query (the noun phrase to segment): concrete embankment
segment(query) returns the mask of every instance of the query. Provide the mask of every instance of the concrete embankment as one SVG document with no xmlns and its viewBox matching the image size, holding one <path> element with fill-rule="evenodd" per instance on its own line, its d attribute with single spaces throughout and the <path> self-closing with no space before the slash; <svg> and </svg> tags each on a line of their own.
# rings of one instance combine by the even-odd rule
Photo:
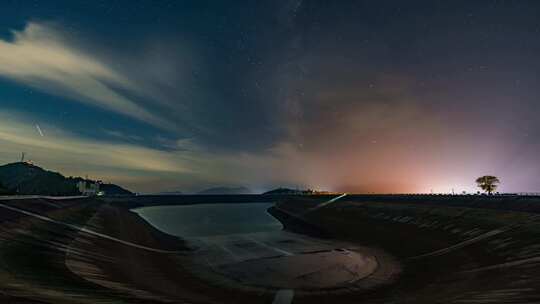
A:
<svg viewBox="0 0 540 304">
<path fill-rule="evenodd" d="M 540 248 L 538 241 L 540 234 L 540 218 L 536 212 L 540 203 L 537 198 L 511 198 L 505 202 L 503 197 L 474 197 L 352 196 L 314 212 L 305 212 L 318 203 L 303 197 L 278 204 L 278 208 L 300 216 L 304 220 L 337 237 L 370 247 L 381 248 L 399 259 L 404 271 L 393 285 L 369 295 L 368 299 L 375 301 L 390 301 L 398 303 L 522 303 L 535 302 L 540 299 Z"/>
<path fill-rule="evenodd" d="M 520 303 L 540 303 L 540 227 L 539 202 L 537 198 L 404 196 L 348 196 L 318 209 L 312 209 L 329 198 L 315 197 L 280 197 L 278 207 L 270 210 L 289 230 L 319 238 L 323 236 L 368 250 L 371 256 L 391 256 L 401 267 L 401 274 L 393 280 L 368 288 L 357 288 L 340 293 L 295 294 L 293 303 Z M 194 251 L 183 240 L 158 231 L 128 208 L 146 204 L 142 202 L 107 202 L 90 199 L 59 200 L 40 198 L 22 200 L 0 200 L 0 204 L 8 206 L 0 211 L 0 301 L 7 303 L 227 303 L 272 303 L 274 295 L 228 287 L 195 274 L 190 264 L 200 252 Z M 299 237 L 296 242 L 271 243 L 277 246 L 291 246 L 305 241 Z M 195 203 L 183 197 L 179 204 Z M 149 205 L 155 205 L 159 202 L 154 197 Z M 196 201 L 213 202 L 207 197 Z M 378 265 L 387 265 L 378 260 Z M 175 204 L 171 197 L 169 204 Z"/>
</svg>

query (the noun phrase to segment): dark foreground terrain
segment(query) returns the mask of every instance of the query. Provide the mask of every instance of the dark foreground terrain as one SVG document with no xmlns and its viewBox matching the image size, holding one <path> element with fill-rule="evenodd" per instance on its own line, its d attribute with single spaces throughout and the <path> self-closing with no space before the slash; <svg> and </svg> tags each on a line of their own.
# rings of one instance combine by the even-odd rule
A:
<svg viewBox="0 0 540 304">
<path fill-rule="evenodd" d="M 379 262 L 379 267 L 386 267 L 389 263 L 400 265 L 384 281 L 361 288 L 361 281 L 335 292 L 331 290 L 310 291 L 295 294 L 293 303 L 540 303 L 540 199 L 534 197 L 430 196 L 347 196 L 320 208 L 314 207 L 333 198 L 323 196 L 305 197 L 283 196 L 246 196 L 214 196 L 150 197 L 101 200 L 89 199 L 58 199 L 37 198 L 0 201 L 0 303 L 273 303 L 277 290 L 256 288 L 239 288 L 234 284 L 224 284 L 208 275 L 200 275 L 200 270 L 193 267 L 192 262 L 199 253 L 182 239 L 164 234 L 151 226 L 130 209 L 134 207 L 163 204 L 187 204 L 191 203 L 277 201 L 277 205 L 269 211 L 290 231 L 366 248 Z M 362 280 L 375 280 L 369 276 Z"/>
</svg>

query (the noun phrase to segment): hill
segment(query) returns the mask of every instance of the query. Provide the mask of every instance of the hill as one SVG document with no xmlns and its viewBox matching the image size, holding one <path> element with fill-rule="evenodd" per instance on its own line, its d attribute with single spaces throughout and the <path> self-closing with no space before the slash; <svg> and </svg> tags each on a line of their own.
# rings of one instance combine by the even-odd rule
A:
<svg viewBox="0 0 540 304">
<path fill-rule="evenodd" d="M 288 195 L 301 194 L 302 192 L 301 190 L 297 190 L 286 188 L 277 188 L 263 193 L 263 195 Z"/>
<path fill-rule="evenodd" d="M 29 163 L 23 162 L 18 162 L 0 166 L 0 183 L 11 193 L 23 195 L 39 195 L 64 196 L 81 195 L 77 187 L 77 182 L 85 180 L 79 177 L 73 178 L 71 177 L 67 178 L 57 172 L 49 171 Z M 113 184 L 103 184 L 99 187 L 108 195 L 131 195 L 131 192 Z"/>
<path fill-rule="evenodd" d="M 199 192 L 196 194 L 207 195 L 217 195 L 238 194 L 252 194 L 251 190 L 245 187 L 215 187 L 207 189 L 206 189 Z"/>
<path fill-rule="evenodd" d="M 0 185 L 0 195 L 10 195 L 11 193 L 1 182 Z"/>
<path fill-rule="evenodd" d="M 134 195 L 134 193 L 122 187 L 115 184 L 106 183 L 102 183 L 100 186 L 100 190 L 104 192 L 107 195 L 116 195 L 114 196 L 120 195 L 124 196 L 125 195 Z"/>
<path fill-rule="evenodd" d="M 37 166 L 28 163 L 18 162 L 0 166 L 0 181 L 9 191 L 17 194 L 34 195 L 56 195 L 61 196 L 78 195 L 79 192 L 76 186 L 76 182 L 66 178 L 57 172 L 47 171 Z"/>
<path fill-rule="evenodd" d="M 263 195 L 320 195 L 331 194 L 331 192 L 318 190 L 306 189 L 305 190 L 297 189 L 283 188 L 281 187 L 276 189 L 265 192 Z"/>
<path fill-rule="evenodd" d="M 155 195 L 168 195 L 173 196 L 177 195 L 181 195 L 185 194 L 181 191 L 165 191 L 161 192 L 155 193 Z"/>
</svg>

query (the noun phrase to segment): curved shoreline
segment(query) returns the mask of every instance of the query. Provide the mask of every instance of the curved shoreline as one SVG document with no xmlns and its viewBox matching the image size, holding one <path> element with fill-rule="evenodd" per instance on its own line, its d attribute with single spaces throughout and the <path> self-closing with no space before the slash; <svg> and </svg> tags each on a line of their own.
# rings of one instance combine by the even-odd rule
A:
<svg viewBox="0 0 540 304">
<path fill-rule="evenodd" d="M 148 273 L 152 273 L 152 280 L 159 280 L 161 286 L 175 284 L 186 280 L 195 281 L 212 288 L 203 294 L 212 293 L 238 293 L 234 301 L 247 302 L 253 301 L 252 296 L 256 294 L 258 299 L 263 294 L 270 298 L 276 292 L 277 288 L 259 287 L 254 284 L 244 284 L 216 269 L 206 267 L 206 263 L 197 258 L 198 253 L 191 254 L 187 251 L 181 256 L 172 255 L 158 256 L 149 259 L 148 255 L 160 255 L 156 252 L 139 253 L 135 250 L 123 251 L 118 248 L 114 251 L 114 258 L 105 252 L 112 252 L 111 248 L 122 244 L 105 244 L 107 240 L 101 240 L 80 234 L 70 246 L 76 254 L 69 252 L 66 256 L 66 263 L 73 272 L 89 281 L 118 292 L 126 293 L 138 298 L 165 301 L 176 301 L 181 299 L 200 300 L 200 295 L 193 297 L 188 290 L 172 293 L 170 289 L 156 288 L 155 284 L 149 285 L 142 282 L 148 280 Z M 379 262 L 373 271 L 365 278 L 357 280 L 341 287 L 319 288 L 305 291 L 299 290 L 296 294 L 303 295 L 311 295 L 330 292 L 336 294 L 367 289 L 386 281 L 397 273 L 395 263 L 391 263 L 381 252 L 374 252 L 366 248 L 356 248 L 356 251 L 371 256 L 375 253 Z M 123 217 L 127 218 L 138 215 L 129 211 L 105 206 L 90 220 L 88 224 L 102 229 L 124 231 L 131 231 L 135 229 L 146 229 L 149 224 L 140 222 L 127 228 L 115 229 L 99 223 L 104 221 L 114 213 L 123 213 Z M 88 257 L 80 258 L 80 252 L 87 252 L 90 248 L 99 249 L 101 255 L 109 258 L 115 263 L 108 263 L 103 259 Z M 138 237 L 136 241 L 140 243 L 154 242 L 161 243 L 162 233 L 151 234 L 152 239 L 143 239 Z M 133 263 L 137 263 L 141 271 L 128 277 L 125 275 Z M 169 277 L 158 275 L 166 267 L 170 270 Z M 146 260 L 134 259 L 129 256 L 140 255 L 145 255 Z M 119 263 L 119 260 L 132 260 L 131 263 Z M 384 260 L 385 266 L 378 265 Z M 140 235 L 139 232 L 132 235 Z"/>
</svg>

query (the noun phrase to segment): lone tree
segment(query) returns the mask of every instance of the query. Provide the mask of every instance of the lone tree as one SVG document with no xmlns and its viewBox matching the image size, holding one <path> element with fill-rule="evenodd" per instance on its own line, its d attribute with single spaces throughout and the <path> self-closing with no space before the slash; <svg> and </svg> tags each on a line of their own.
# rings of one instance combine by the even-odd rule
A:
<svg viewBox="0 0 540 304">
<path fill-rule="evenodd" d="M 491 195 L 497 188 L 499 183 L 500 183 L 499 179 L 497 177 L 493 176 L 485 175 L 487 176 L 483 176 L 476 179 L 476 183 L 477 183 L 479 188 L 480 188 L 486 192 Z"/>
</svg>

